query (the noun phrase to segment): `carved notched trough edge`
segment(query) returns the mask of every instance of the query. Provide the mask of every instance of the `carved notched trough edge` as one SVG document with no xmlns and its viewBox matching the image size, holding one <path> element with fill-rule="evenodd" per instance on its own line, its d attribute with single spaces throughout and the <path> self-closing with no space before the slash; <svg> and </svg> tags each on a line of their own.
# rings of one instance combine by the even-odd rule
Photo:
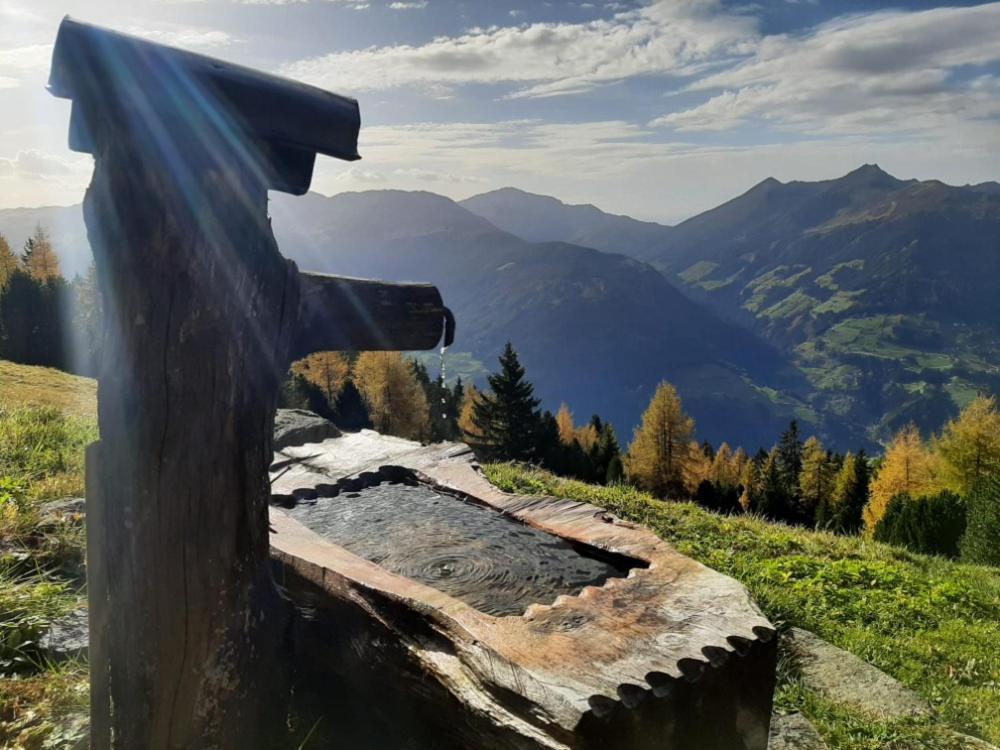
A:
<svg viewBox="0 0 1000 750">
<path fill-rule="evenodd" d="M 471 680 L 498 699 L 477 710 L 509 713 L 500 694 L 507 689 L 530 699 L 531 709 L 523 719 L 555 736 L 572 729 L 588 710 L 598 717 L 613 713 L 619 705 L 632 710 L 649 698 L 668 698 L 679 682 L 696 683 L 712 670 L 749 653 L 755 642 L 770 643 L 776 632 L 740 584 L 686 557 L 646 529 L 624 521 L 595 506 L 571 500 L 515 495 L 502 492 L 484 479 L 468 447 L 457 444 L 422 447 L 412 443 L 410 448 L 327 485 L 299 485 L 292 494 L 323 495 L 338 487 L 356 489 L 383 480 L 409 476 L 437 490 L 491 507 L 521 522 L 567 540 L 647 564 L 631 568 L 626 578 L 611 578 L 602 586 L 588 586 L 574 596 L 564 595 L 549 604 L 532 604 L 522 616 L 491 617 L 437 590 L 389 572 L 315 535 L 279 510 L 271 509 L 277 532 L 272 538 L 272 548 L 279 559 L 298 568 L 305 564 L 300 554 L 327 547 L 309 578 L 334 594 L 347 594 L 382 621 L 392 625 L 383 608 L 407 606 L 458 648 L 453 657 L 422 649 L 412 634 L 400 633 L 401 638 L 411 640 L 423 663 L 443 681 Z M 288 534 L 310 537 L 310 549 L 300 550 Z"/>
</svg>

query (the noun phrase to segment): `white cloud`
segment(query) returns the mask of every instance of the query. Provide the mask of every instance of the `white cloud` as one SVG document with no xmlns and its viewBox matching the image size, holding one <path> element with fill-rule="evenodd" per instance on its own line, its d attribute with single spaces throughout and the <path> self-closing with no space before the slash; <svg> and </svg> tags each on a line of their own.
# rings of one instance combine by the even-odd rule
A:
<svg viewBox="0 0 1000 750">
<path fill-rule="evenodd" d="M 19 87 L 20 83 L 19 79 L 14 78 L 5 76 L 0 76 L 0 89 L 10 88 L 14 88 Z"/>
<path fill-rule="evenodd" d="M 719 0 L 658 0 L 649 5 L 605 19 L 582 23 L 540 23 L 473 29 L 459 36 L 438 38 L 419 46 L 404 45 L 370 48 L 305 59 L 285 66 L 284 73 L 333 90 L 352 92 L 410 86 L 512 83 L 520 85 L 514 96 L 538 97 L 585 91 L 605 83 L 647 74 L 690 75 L 707 63 L 749 54 L 754 50 L 757 36 L 755 19 L 722 12 Z"/>
<path fill-rule="evenodd" d="M 1000 62 L 1000 3 L 971 7 L 938 9 L 920 12 L 886 12 L 836 19 L 801 37 L 781 35 L 762 38 L 752 58 L 690 84 L 689 91 L 720 91 L 698 106 L 659 117 L 652 124 L 681 131 L 724 130 L 741 127 L 751 120 L 766 120 L 780 129 L 817 134 L 840 134 L 880 132 L 901 133 L 926 131 L 1000 117 L 1000 93 L 995 76 L 955 78 L 956 70 Z"/>
<path fill-rule="evenodd" d="M 428 0 L 411 0 L 413 1 L 399 2 L 394 2 L 390 3 L 389 8 L 395 10 L 410 10 L 423 9 L 428 6 Z"/>
<path fill-rule="evenodd" d="M 457 174 L 432 170 L 416 167 L 410 168 L 398 168 L 392 171 L 392 175 L 397 178 L 409 179 L 430 182 L 443 182 L 456 184 L 469 183 L 481 184 L 485 180 L 477 176 Z"/>
<path fill-rule="evenodd" d="M 93 162 L 89 157 L 67 160 L 55 155 L 35 149 L 28 149 L 18 152 L 13 159 L 0 158 L 0 175 L 30 180 L 49 180 L 60 181 L 89 174 Z"/>
<path fill-rule="evenodd" d="M 770 175 L 782 180 L 838 177 L 865 162 L 876 162 L 901 178 L 938 179 L 957 184 L 995 179 L 1000 170 L 1000 129 L 984 129 L 943 143 L 931 135 L 890 141 L 879 137 L 820 138 L 762 145 L 710 145 L 687 142 L 664 142 L 657 131 L 621 121 L 568 123 L 522 120 L 501 122 L 418 123 L 394 126 L 369 126 L 362 129 L 360 149 L 366 174 L 356 173 L 359 167 L 328 159 L 319 159 L 313 189 L 326 193 L 386 187 L 429 190 L 458 199 L 491 189 L 510 185 L 580 203 L 593 203 L 606 210 L 659 221 L 678 221 L 726 201 Z"/>
<path fill-rule="evenodd" d="M 195 48 L 208 49 L 226 46 L 240 41 L 228 33 L 221 30 L 186 27 L 151 29 L 133 26 L 121 29 L 126 33 L 141 37 L 161 44 L 186 48 Z"/>
<path fill-rule="evenodd" d="M 0 17 L 11 19 L 20 23 L 27 22 L 37 22 L 43 20 L 43 16 L 21 5 L 10 2 L 0 2 Z"/>
<path fill-rule="evenodd" d="M 0 71 L 28 71 L 47 70 L 51 60 L 53 44 L 34 44 L 0 51 Z"/>
</svg>

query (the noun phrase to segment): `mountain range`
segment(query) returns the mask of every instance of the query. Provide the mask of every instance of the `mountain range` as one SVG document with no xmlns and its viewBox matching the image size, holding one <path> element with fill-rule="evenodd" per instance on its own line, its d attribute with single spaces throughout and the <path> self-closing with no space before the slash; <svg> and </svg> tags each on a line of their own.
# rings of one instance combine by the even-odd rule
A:
<svg viewBox="0 0 1000 750">
<path fill-rule="evenodd" d="M 782 183 L 770 178 L 723 205 L 671 227 L 507 188 L 457 202 L 431 193 L 390 191 L 272 198 L 273 225 L 283 252 L 309 270 L 396 280 L 426 280 L 437 284 L 459 320 L 458 338 L 446 360 L 448 371 L 481 380 L 508 338 L 515 344 L 547 409 L 565 400 L 581 420 L 595 412 L 614 422 L 626 439 L 660 379 L 676 384 L 703 440 L 768 446 L 792 416 L 839 448 L 873 444 L 908 420 L 934 430 L 978 390 L 1000 391 L 1000 296 L 995 292 L 1000 262 L 1000 184 L 953 187 L 934 181 L 898 180 L 871 164 L 831 181 Z M 50 230 L 67 274 L 82 271 L 90 260 L 79 208 L 0 210 L 0 230 L 16 245 L 40 222 Z"/>
<path fill-rule="evenodd" d="M 671 228 L 602 213 L 591 206 L 569 206 L 518 191 L 504 189 L 469 199 L 462 204 L 504 229 L 526 226 L 525 235 L 537 241 L 562 239 L 627 254 L 652 264 L 689 297 L 776 346 L 808 380 L 811 421 L 857 425 L 874 442 L 911 420 L 927 431 L 935 429 L 978 391 L 1000 392 L 1000 185 L 994 182 L 958 187 L 935 181 L 899 180 L 874 165 L 865 165 L 840 178 L 816 182 L 781 182 L 769 178 L 735 199 Z"/>
</svg>

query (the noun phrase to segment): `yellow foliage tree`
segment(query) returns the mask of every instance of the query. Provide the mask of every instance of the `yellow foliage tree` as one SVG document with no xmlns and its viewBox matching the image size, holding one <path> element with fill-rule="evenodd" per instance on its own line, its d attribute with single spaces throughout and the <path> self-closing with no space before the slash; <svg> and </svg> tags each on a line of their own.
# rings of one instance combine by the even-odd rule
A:
<svg viewBox="0 0 1000 750">
<path fill-rule="evenodd" d="M 379 432 L 417 440 L 427 439 L 429 432 L 429 409 L 424 390 L 416 380 L 411 369 L 399 352 L 363 352 L 354 363 L 353 380 L 366 404 L 373 425 Z"/>
<path fill-rule="evenodd" d="M 479 397 L 479 392 L 471 383 L 465 392 L 458 419 L 458 426 L 462 434 L 465 438 L 474 440 L 481 437 L 473 419 L 474 407 Z"/>
<path fill-rule="evenodd" d="M 897 433 L 888 447 L 877 475 L 871 483 L 869 500 L 863 511 L 865 533 L 870 536 L 885 513 L 886 508 L 893 497 L 902 493 L 915 497 L 930 494 L 939 488 L 935 470 L 935 457 L 922 440 L 917 427 L 911 423 Z"/>
<path fill-rule="evenodd" d="M 575 431 L 575 439 L 584 451 L 589 453 L 596 444 L 599 438 L 597 431 L 593 424 L 588 423 L 582 426 Z"/>
<path fill-rule="evenodd" d="M 695 441 L 691 441 L 688 445 L 686 460 L 682 470 L 685 489 L 689 495 L 694 495 L 702 481 L 713 481 L 713 460 L 706 455 L 704 447 Z"/>
<path fill-rule="evenodd" d="M 642 417 L 641 424 L 637 427 L 625 461 L 626 471 L 632 482 L 660 497 L 683 492 L 686 469 L 691 460 L 692 454 L 690 446 L 694 431 L 694 422 L 682 409 L 681 401 L 674 386 L 663 380 L 659 385 Z"/>
<path fill-rule="evenodd" d="M 810 513 L 814 513 L 818 507 L 829 502 L 834 482 L 834 469 L 826 450 L 815 436 L 808 439 L 803 446 L 802 457 L 802 470 L 800 474 L 800 492 L 801 502 Z"/>
<path fill-rule="evenodd" d="M 979 395 L 963 410 L 958 418 L 948 423 L 933 446 L 941 458 L 943 479 L 949 488 L 962 495 L 967 495 L 978 480 L 990 475 L 1000 475 L 1000 414 L 995 397 Z"/>
<path fill-rule="evenodd" d="M 738 501 L 740 505 L 745 512 L 750 512 L 754 499 L 760 497 L 762 486 L 762 480 L 761 473 L 758 466 L 754 461 L 748 459 L 744 461 L 740 476 L 740 483 L 742 487 L 742 492 Z"/>
<path fill-rule="evenodd" d="M 727 443 L 723 442 L 719 447 L 712 462 L 709 479 L 722 487 L 735 487 L 739 484 L 742 467 L 741 463 Z M 745 459 L 745 453 L 742 453 L 743 459 Z"/>
<path fill-rule="evenodd" d="M 556 421 L 559 433 L 560 442 L 567 446 L 571 445 L 576 436 L 576 429 L 571 411 L 565 402 L 561 404 L 556 416 Z"/>
<path fill-rule="evenodd" d="M 304 358 L 293 363 L 291 369 L 294 374 L 301 376 L 322 391 L 329 405 L 333 407 L 345 384 L 350 375 L 351 366 L 347 356 L 341 352 L 328 351 L 313 353 Z"/>
<path fill-rule="evenodd" d="M 22 266 L 26 273 L 37 281 L 44 282 L 61 276 L 59 261 L 48 235 L 41 225 L 37 225 L 34 235 L 26 243 L 22 258 Z"/>
<path fill-rule="evenodd" d="M 5 237 L 0 233 L 0 291 L 5 287 L 17 269 L 17 259 Z"/>
</svg>

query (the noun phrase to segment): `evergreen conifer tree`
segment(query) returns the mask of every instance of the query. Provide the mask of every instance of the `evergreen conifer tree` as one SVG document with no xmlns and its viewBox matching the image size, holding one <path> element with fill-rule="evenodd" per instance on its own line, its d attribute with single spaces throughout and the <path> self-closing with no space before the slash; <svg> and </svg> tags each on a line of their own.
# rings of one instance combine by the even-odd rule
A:
<svg viewBox="0 0 1000 750">
<path fill-rule="evenodd" d="M 525 371 L 509 341 L 499 359 L 501 371 L 488 376 L 489 390 L 481 393 L 473 405 L 472 419 L 479 438 L 477 448 L 489 457 L 505 460 L 530 460 L 538 457 L 536 447 L 540 418 L 538 407 L 541 401 L 534 397 L 533 385 L 525 379 Z"/>
<path fill-rule="evenodd" d="M 776 450 L 776 465 L 778 476 L 785 494 L 788 498 L 793 499 L 798 497 L 803 463 L 803 444 L 799 435 L 797 420 L 792 419 L 788 428 L 780 437 Z"/>
<path fill-rule="evenodd" d="M 961 553 L 962 559 L 969 562 L 995 566 L 1000 566 L 1000 475 L 986 475 L 974 485 L 967 498 L 967 529 L 961 543 Z"/>
</svg>

